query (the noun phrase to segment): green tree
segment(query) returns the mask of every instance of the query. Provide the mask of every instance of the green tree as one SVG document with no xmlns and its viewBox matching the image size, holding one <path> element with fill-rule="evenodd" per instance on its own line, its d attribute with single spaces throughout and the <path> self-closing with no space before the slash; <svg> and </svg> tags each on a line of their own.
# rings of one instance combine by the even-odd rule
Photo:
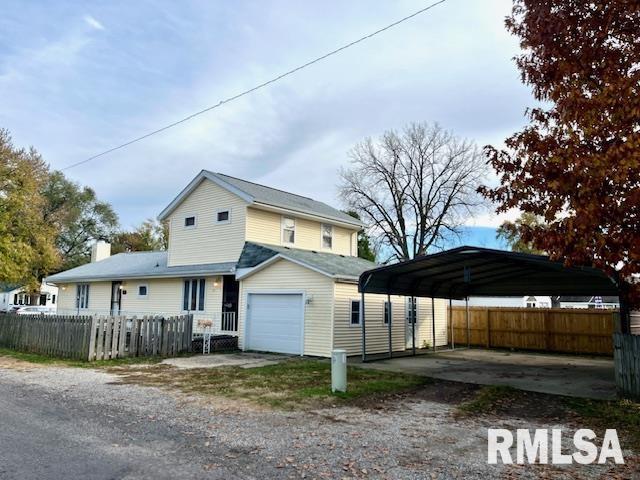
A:
<svg viewBox="0 0 640 480">
<path fill-rule="evenodd" d="M 115 253 L 142 251 L 159 251 L 168 249 L 168 224 L 159 222 L 153 219 L 148 219 L 132 231 L 122 231 L 115 234 L 111 239 L 112 247 L 112 253 L 117 254 Z"/>
<path fill-rule="evenodd" d="M 511 250 L 516 252 L 536 254 L 543 254 L 544 252 L 534 246 L 532 241 L 528 241 L 522 238 L 522 231 L 523 227 L 530 228 L 536 228 L 544 222 L 543 218 L 527 212 L 523 212 L 515 222 L 506 221 L 498 228 L 496 237 L 505 241 Z"/>
<path fill-rule="evenodd" d="M 358 251 L 358 257 L 374 262 L 376 261 L 376 254 L 374 250 L 371 246 L 370 239 L 366 232 L 363 230 L 358 233 L 357 243 Z M 353 211 L 346 211 L 347 214 L 359 220 L 361 219 L 357 212 Z"/>
<path fill-rule="evenodd" d="M 55 246 L 55 227 L 45 220 L 46 200 L 41 193 L 48 177 L 48 169 L 41 157 L 35 149 L 19 149 L 13 146 L 8 130 L 0 129 L 0 281 L 26 285 L 29 290 L 36 290 L 41 278 L 55 268 L 59 261 Z"/>
<path fill-rule="evenodd" d="M 45 219 L 57 229 L 56 245 L 62 258 L 61 269 L 65 270 L 80 265 L 89 261 L 91 244 L 98 240 L 109 240 L 118 229 L 118 217 L 109 203 L 98 200 L 95 193 L 91 188 L 82 186 L 69 180 L 60 171 L 54 171 L 49 176 L 43 190 L 43 194 L 46 200 Z"/>
</svg>

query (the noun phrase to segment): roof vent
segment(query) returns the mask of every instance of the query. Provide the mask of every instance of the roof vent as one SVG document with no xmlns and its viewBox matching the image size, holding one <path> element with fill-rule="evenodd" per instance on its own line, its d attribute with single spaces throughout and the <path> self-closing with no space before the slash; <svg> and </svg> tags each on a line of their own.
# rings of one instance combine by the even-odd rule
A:
<svg viewBox="0 0 640 480">
<path fill-rule="evenodd" d="M 156 263 L 155 267 L 158 268 L 160 267 L 159 263 Z"/>
</svg>

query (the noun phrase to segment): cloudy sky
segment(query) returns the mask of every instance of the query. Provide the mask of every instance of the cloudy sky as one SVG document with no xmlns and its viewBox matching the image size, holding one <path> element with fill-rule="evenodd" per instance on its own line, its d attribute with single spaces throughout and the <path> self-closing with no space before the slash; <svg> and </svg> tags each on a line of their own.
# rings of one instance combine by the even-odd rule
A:
<svg viewBox="0 0 640 480">
<path fill-rule="evenodd" d="M 504 29 L 503 21 L 510 8 L 510 0 L 448 0 L 441 5 L 393 29 L 259 91 L 156 136 L 66 172 L 70 178 L 94 188 L 100 197 L 112 203 L 126 228 L 158 214 L 199 170 L 207 168 L 309 196 L 339 206 L 336 198 L 337 170 L 348 163 L 347 151 L 360 140 L 413 121 L 434 121 L 480 144 L 500 144 L 505 137 L 525 124 L 524 111 L 533 102 L 528 89 L 521 84 L 512 58 L 518 51 L 517 43 Z M 390 2 L 365 0 L 309 2 L 279 1 L 125 1 L 93 2 L 4 0 L 0 22 L 0 126 L 9 129 L 17 146 L 35 146 L 55 170 L 61 168 L 157 128 L 253 86 L 426 6 L 429 2 L 407 0 Z M 490 214 L 469 221 L 475 226 L 494 226 L 501 220 Z"/>
</svg>

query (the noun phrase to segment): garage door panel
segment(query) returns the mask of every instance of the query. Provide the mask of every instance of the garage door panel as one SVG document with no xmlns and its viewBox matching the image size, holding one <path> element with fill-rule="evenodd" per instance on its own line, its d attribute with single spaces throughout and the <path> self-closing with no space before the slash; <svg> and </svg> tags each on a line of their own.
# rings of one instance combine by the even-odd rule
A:
<svg viewBox="0 0 640 480">
<path fill-rule="evenodd" d="M 302 354 L 302 341 L 304 314 L 303 298 L 301 294 L 263 294 L 251 293 L 248 297 L 248 310 L 246 332 L 246 348 L 252 350 L 258 350 L 297 354 Z"/>
</svg>

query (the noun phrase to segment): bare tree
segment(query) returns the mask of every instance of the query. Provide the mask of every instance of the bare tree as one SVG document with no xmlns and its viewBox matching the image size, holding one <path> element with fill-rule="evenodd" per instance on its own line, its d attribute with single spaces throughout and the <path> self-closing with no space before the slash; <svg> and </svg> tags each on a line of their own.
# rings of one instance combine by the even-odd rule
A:
<svg viewBox="0 0 640 480">
<path fill-rule="evenodd" d="M 488 167 L 482 153 L 473 142 L 457 137 L 437 124 L 416 123 L 407 125 L 401 133 L 392 130 L 385 132 L 375 143 L 370 137 L 354 147 L 350 152 L 351 162 L 350 168 L 341 170 L 341 198 L 370 225 L 370 236 L 379 244 L 392 252 L 387 261 L 392 259 L 405 260 L 424 254 L 430 249 L 443 247 L 446 239 L 460 234 L 460 228 L 466 219 L 485 207 L 485 202 L 477 192 L 478 187 L 483 183 Z"/>
</svg>

